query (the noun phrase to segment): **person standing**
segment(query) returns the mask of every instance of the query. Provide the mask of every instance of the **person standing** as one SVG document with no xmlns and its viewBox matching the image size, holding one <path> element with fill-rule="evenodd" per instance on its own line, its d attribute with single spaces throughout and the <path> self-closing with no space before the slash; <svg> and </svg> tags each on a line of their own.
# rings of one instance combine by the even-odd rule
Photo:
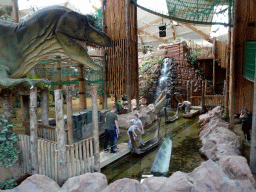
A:
<svg viewBox="0 0 256 192">
<path fill-rule="evenodd" d="M 106 148 L 108 147 L 107 146 L 109 139 L 110 141 L 111 150 L 110 153 L 116 153 L 116 151 L 114 151 L 114 138 L 115 132 L 114 127 L 116 124 L 116 133 L 119 134 L 119 128 L 117 115 L 115 114 L 117 111 L 117 107 L 115 106 L 113 106 L 111 110 L 111 111 L 106 114 L 105 123 L 105 131 L 104 148 L 104 152 L 108 152 L 110 150 Z"/>
<path fill-rule="evenodd" d="M 248 111 L 247 107 L 246 109 L 245 107 L 241 112 L 240 117 L 242 120 L 242 130 L 244 133 L 246 141 L 247 140 L 251 140 L 250 135 L 250 128 L 251 128 L 249 119 L 249 115 L 251 115 Z"/>
</svg>

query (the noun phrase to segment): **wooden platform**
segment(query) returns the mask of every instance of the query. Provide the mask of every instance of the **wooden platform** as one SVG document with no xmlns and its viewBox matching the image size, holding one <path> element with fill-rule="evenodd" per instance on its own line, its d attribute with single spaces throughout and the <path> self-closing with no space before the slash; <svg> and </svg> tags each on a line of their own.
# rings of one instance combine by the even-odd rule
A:
<svg viewBox="0 0 256 192">
<path fill-rule="evenodd" d="M 114 154 L 110 154 L 110 152 L 105 153 L 104 151 L 100 153 L 100 168 L 101 168 L 109 164 L 122 157 L 131 152 L 131 147 L 126 143 L 122 143 L 117 145 L 117 147 L 120 149 Z"/>
<path fill-rule="evenodd" d="M 195 110 L 202 110 L 202 107 L 200 106 L 190 106 L 191 111 L 192 109 Z"/>
<path fill-rule="evenodd" d="M 185 118 L 190 118 L 197 114 L 199 111 L 200 110 L 197 110 L 191 109 L 189 113 L 181 115 Z"/>
</svg>

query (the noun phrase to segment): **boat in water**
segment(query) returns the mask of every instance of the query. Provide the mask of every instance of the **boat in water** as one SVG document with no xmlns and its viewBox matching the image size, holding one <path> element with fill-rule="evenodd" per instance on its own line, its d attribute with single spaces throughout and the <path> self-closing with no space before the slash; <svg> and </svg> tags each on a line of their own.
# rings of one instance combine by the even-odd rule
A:
<svg viewBox="0 0 256 192">
<path fill-rule="evenodd" d="M 165 108 L 164 107 L 165 119 L 165 123 L 170 123 L 175 121 L 179 118 L 178 115 L 178 107 L 175 114 L 175 115 L 169 118 L 167 113 L 167 109 Z"/>
<path fill-rule="evenodd" d="M 160 119 L 158 119 L 158 123 L 155 134 L 153 138 L 147 141 L 146 141 L 144 145 L 137 146 L 137 145 L 134 139 L 133 134 L 130 130 L 129 134 L 131 139 L 131 145 L 133 153 L 138 154 L 142 154 L 159 145 L 160 128 Z"/>
</svg>

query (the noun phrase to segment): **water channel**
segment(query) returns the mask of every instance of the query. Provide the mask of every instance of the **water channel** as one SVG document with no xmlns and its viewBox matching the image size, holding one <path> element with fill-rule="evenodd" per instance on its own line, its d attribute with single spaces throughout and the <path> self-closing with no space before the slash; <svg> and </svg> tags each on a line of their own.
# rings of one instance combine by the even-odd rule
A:
<svg viewBox="0 0 256 192">
<path fill-rule="evenodd" d="M 131 153 L 119 159 L 106 167 L 102 168 L 102 173 L 106 175 L 108 180 L 109 184 L 119 179 L 123 178 L 127 178 L 136 179 L 140 181 L 143 174 L 150 174 L 150 170 L 158 150 L 163 142 L 163 138 L 170 138 L 173 143 L 172 154 L 171 158 L 169 171 L 168 176 L 171 176 L 173 172 L 180 171 L 188 173 L 192 171 L 202 163 L 205 159 L 200 155 L 199 150 L 201 146 L 198 136 L 198 116 L 188 119 L 181 118 L 182 111 L 178 113 L 180 117 L 177 121 L 169 124 L 165 124 L 163 116 L 161 119 L 161 131 L 160 129 L 161 140 L 160 145 L 145 154 L 141 155 L 136 155 Z M 150 126 L 145 128 L 145 133 L 143 136 L 143 141 L 146 141 L 154 136 L 156 126 L 156 122 Z M 121 130 L 121 132 L 118 143 L 128 142 L 128 137 L 125 130 Z M 104 138 L 100 138 L 100 147 L 103 151 L 103 144 Z M 173 115 L 175 113 L 171 110 L 169 115 Z"/>
</svg>

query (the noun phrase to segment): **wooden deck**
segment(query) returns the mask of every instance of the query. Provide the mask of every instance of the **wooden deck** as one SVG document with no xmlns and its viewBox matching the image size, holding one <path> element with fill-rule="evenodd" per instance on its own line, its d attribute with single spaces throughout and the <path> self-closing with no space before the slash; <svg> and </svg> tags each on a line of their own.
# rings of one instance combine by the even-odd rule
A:
<svg viewBox="0 0 256 192">
<path fill-rule="evenodd" d="M 187 114 L 185 114 L 181 115 L 185 118 L 190 118 L 197 114 L 199 111 L 200 110 L 197 110 L 191 109 L 189 113 Z"/>
<path fill-rule="evenodd" d="M 198 111 L 202 110 L 202 107 L 200 106 L 190 106 L 190 109 L 193 110 L 200 110 Z"/>
<path fill-rule="evenodd" d="M 118 146 L 119 150 L 114 154 L 110 154 L 110 152 L 105 153 L 104 151 L 100 153 L 100 168 L 101 168 L 109 164 L 122 157 L 131 152 L 131 147 L 126 143 L 120 143 L 122 144 L 118 144 Z"/>
</svg>

